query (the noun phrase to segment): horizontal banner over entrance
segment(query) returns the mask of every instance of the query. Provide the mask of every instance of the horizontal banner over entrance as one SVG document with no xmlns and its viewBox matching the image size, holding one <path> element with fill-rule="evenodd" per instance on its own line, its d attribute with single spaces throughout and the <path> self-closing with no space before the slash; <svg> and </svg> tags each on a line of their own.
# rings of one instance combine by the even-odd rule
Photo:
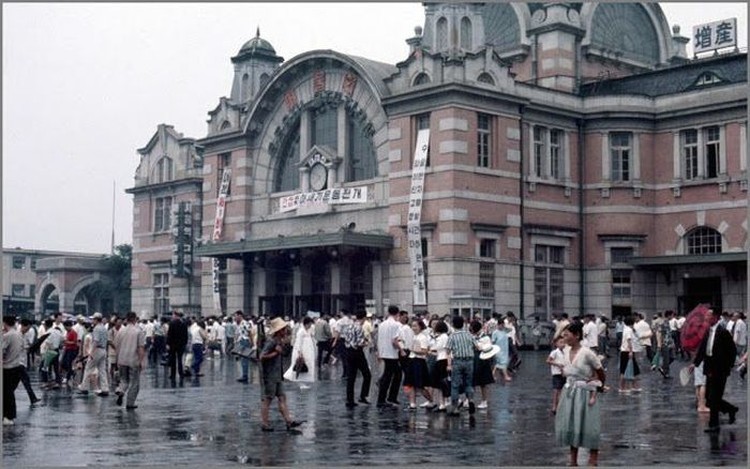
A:
<svg viewBox="0 0 750 469">
<path fill-rule="evenodd" d="M 290 196 L 282 197 L 279 202 L 279 212 L 288 212 L 303 207 L 318 204 L 327 204 L 331 205 L 342 204 L 350 204 L 365 203 L 367 200 L 367 186 L 347 188 L 336 188 L 313 192 L 300 193 Z"/>
</svg>

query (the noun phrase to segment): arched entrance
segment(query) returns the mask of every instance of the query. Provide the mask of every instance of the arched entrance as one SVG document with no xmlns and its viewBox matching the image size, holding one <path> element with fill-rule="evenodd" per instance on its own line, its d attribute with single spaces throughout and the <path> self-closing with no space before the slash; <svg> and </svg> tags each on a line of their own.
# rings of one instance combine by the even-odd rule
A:
<svg viewBox="0 0 750 469">
<path fill-rule="evenodd" d="M 54 284 L 48 283 L 40 290 L 40 296 L 38 301 L 39 309 L 42 313 L 43 317 L 45 317 L 60 310 L 59 290 L 57 288 Z"/>
</svg>

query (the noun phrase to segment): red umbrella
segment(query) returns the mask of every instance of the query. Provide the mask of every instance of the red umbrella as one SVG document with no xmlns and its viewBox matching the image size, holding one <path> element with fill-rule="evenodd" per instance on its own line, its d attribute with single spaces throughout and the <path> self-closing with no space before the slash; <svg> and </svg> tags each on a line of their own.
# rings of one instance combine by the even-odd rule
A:
<svg viewBox="0 0 750 469">
<path fill-rule="evenodd" d="M 688 315 L 680 331 L 680 340 L 682 348 L 686 351 L 692 352 L 697 350 L 706 333 L 710 327 L 707 316 L 710 310 L 708 304 L 698 304 Z"/>
</svg>

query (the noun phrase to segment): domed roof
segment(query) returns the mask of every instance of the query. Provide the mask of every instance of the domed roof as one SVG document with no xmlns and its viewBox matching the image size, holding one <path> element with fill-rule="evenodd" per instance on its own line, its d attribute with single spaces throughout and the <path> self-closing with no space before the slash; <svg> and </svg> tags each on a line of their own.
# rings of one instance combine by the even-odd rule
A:
<svg viewBox="0 0 750 469">
<path fill-rule="evenodd" d="M 242 47 L 239 52 L 241 54 L 248 52 L 263 52 L 275 55 L 275 50 L 267 40 L 260 38 L 259 26 L 256 31 L 256 36 L 245 43 Z"/>
<path fill-rule="evenodd" d="M 259 27 L 256 31 L 256 36 L 245 43 L 236 56 L 232 58 L 232 62 L 242 61 L 253 58 L 260 58 L 274 62 L 282 62 L 284 59 L 276 55 L 276 52 L 272 45 L 266 40 L 260 37 Z"/>
</svg>

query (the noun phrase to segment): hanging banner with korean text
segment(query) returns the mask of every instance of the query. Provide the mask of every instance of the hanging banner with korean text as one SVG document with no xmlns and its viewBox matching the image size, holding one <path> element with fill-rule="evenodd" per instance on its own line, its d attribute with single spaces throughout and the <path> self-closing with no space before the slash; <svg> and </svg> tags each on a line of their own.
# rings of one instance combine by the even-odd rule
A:
<svg viewBox="0 0 750 469">
<path fill-rule="evenodd" d="M 737 47 L 737 22 L 736 18 L 727 19 L 693 26 L 693 42 L 692 40 L 694 54 L 716 50 L 729 47 Z"/>
<path fill-rule="evenodd" d="M 334 188 L 321 191 L 301 193 L 284 197 L 279 200 L 279 212 L 286 212 L 313 205 L 355 204 L 367 202 L 367 186 L 359 186 L 361 187 L 343 188 Z"/>
<path fill-rule="evenodd" d="M 429 143 L 429 129 L 423 129 L 418 132 L 413 164 L 407 224 L 407 231 L 408 251 L 412 273 L 413 295 L 413 306 L 421 306 L 427 304 L 425 279 L 424 274 L 424 264 L 422 254 L 421 231 L 421 211 L 424 188 L 425 170 L 427 162 Z"/>
<path fill-rule="evenodd" d="M 212 242 L 220 241 L 223 230 L 224 217 L 226 200 L 229 190 L 231 174 L 231 169 L 225 168 L 222 175 L 221 183 L 217 200 L 217 206 L 212 237 Z M 222 313 L 220 291 L 220 262 L 218 258 L 213 258 L 212 263 L 213 304 L 215 313 L 221 315 Z"/>
</svg>

